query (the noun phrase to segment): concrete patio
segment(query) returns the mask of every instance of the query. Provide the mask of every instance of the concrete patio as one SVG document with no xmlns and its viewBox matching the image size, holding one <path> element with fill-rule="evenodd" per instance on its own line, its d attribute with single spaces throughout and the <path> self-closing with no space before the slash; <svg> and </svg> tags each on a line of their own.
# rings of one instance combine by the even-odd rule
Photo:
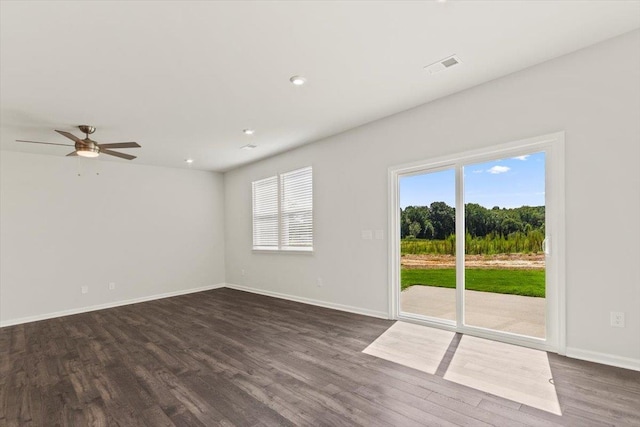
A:
<svg viewBox="0 0 640 427">
<path fill-rule="evenodd" d="M 473 291 L 466 290 L 465 295 L 465 324 L 472 326 L 476 326 L 540 338 L 545 338 L 545 298 L 529 297 L 524 296 Z M 416 314 L 451 320 L 455 320 L 456 307 L 455 302 L 455 289 L 426 286 L 412 286 L 401 292 L 401 312 Z"/>
</svg>

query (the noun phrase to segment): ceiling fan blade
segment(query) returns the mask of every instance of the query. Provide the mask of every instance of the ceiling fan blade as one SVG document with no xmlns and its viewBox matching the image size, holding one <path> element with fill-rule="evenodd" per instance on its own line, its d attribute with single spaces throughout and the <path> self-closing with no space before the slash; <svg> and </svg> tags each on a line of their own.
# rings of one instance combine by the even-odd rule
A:
<svg viewBox="0 0 640 427">
<path fill-rule="evenodd" d="M 75 142 L 81 142 L 82 144 L 82 140 L 70 133 L 65 131 L 55 130 L 55 131 L 64 136 L 74 141 Z"/>
<path fill-rule="evenodd" d="M 104 148 L 108 149 L 113 148 L 137 148 L 141 147 L 138 143 L 134 142 L 122 142 L 120 143 L 114 143 L 98 144 L 100 148 Z"/>
<path fill-rule="evenodd" d="M 77 156 L 77 151 L 74 151 L 70 153 L 65 156 Z"/>
<path fill-rule="evenodd" d="M 100 153 L 111 155 L 117 157 L 123 158 L 124 159 L 131 160 L 136 158 L 136 156 L 131 155 L 114 151 L 102 149 L 100 149 Z"/>
<path fill-rule="evenodd" d="M 53 145 L 62 146 L 69 146 L 73 147 L 75 145 L 69 144 L 61 144 L 57 143 L 39 142 L 35 141 L 19 140 L 15 140 L 18 142 L 30 143 L 39 144 Z"/>
</svg>

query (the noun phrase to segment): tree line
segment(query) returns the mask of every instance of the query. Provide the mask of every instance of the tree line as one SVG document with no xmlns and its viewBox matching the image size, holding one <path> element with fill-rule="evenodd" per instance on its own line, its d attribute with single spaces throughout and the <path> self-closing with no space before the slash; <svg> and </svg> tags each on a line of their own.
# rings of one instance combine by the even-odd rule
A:
<svg viewBox="0 0 640 427">
<path fill-rule="evenodd" d="M 540 232 L 544 235 L 545 217 L 545 206 L 524 206 L 516 208 L 501 208 L 497 206 L 489 209 L 475 203 L 467 203 L 465 207 L 465 219 L 466 233 L 473 238 L 491 236 L 502 236 L 506 238 L 510 235 L 515 235 L 520 233 L 529 234 L 533 232 Z M 444 240 L 455 234 L 455 208 L 448 205 L 444 202 L 434 202 L 429 206 L 409 206 L 401 210 L 401 238 L 437 240 Z"/>
</svg>

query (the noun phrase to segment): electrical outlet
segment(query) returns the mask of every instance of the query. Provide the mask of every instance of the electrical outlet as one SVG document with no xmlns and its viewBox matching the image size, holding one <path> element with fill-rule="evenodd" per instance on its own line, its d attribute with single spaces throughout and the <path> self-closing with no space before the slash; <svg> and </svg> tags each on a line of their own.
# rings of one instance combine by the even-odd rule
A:
<svg viewBox="0 0 640 427">
<path fill-rule="evenodd" d="M 623 312 L 611 312 L 610 314 L 610 318 L 611 326 L 614 327 L 618 327 L 622 328 L 625 327 L 625 313 Z"/>
<path fill-rule="evenodd" d="M 373 234 L 372 230 L 362 230 L 361 232 L 361 236 L 363 240 L 372 240 L 373 238 Z"/>
<path fill-rule="evenodd" d="M 116 286 L 115 282 L 110 282 L 108 286 L 108 289 L 111 290 L 115 290 Z"/>
<path fill-rule="evenodd" d="M 323 282 L 322 278 L 317 278 L 317 287 L 321 287 L 323 286 Z"/>
<path fill-rule="evenodd" d="M 81 293 L 83 294 L 87 294 L 89 291 L 89 287 L 87 286 L 82 286 L 81 289 Z"/>
<path fill-rule="evenodd" d="M 241 275 L 244 276 L 246 276 L 246 270 L 244 269 L 241 270 Z"/>
</svg>

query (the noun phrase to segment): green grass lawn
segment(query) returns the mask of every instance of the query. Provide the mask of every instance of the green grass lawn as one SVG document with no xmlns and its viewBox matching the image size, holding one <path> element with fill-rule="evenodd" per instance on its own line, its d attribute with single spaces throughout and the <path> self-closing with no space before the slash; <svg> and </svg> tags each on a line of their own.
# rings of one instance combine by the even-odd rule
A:
<svg viewBox="0 0 640 427">
<path fill-rule="evenodd" d="M 465 288 L 470 290 L 506 294 L 511 294 L 538 297 L 545 297 L 545 270 L 513 270 L 481 269 L 465 269 L 465 275 L 466 281 Z M 401 269 L 401 284 L 402 290 L 414 285 L 432 286 L 450 288 L 455 288 L 456 284 L 455 269 Z"/>
</svg>

